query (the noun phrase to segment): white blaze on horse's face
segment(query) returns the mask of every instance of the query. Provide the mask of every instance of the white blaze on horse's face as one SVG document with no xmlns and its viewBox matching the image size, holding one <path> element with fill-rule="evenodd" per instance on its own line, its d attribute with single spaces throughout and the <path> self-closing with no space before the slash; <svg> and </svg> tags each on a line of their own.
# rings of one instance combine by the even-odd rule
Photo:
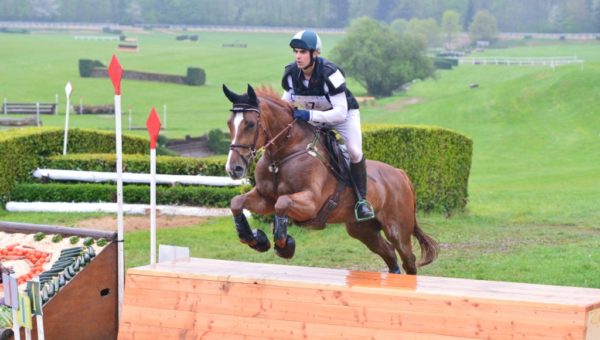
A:
<svg viewBox="0 0 600 340">
<path fill-rule="evenodd" d="M 237 143 L 239 128 L 244 118 L 244 113 L 242 112 L 236 112 L 230 121 L 231 123 L 230 127 L 230 131 L 232 138 L 231 145 L 237 144 Z M 226 165 L 226 170 L 228 174 L 232 175 L 232 172 L 230 164 L 232 158 L 233 150 L 230 149 Z"/>
</svg>

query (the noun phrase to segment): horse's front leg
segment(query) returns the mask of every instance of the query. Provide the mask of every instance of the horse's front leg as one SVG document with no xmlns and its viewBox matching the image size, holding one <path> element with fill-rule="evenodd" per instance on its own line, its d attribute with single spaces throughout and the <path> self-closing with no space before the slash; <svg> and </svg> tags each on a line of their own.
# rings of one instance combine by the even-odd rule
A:
<svg viewBox="0 0 600 340">
<path fill-rule="evenodd" d="M 252 230 L 243 212 L 243 209 L 247 209 L 256 213 L 264 215 L 273 212 L 273 205 L 272 201 L 264 197 L 254 188 L 249 192 L 245 194 L 236 196 L 232 199 L 230 207 L 234 220 L 238 236 L 241 242 L 260 252 L 264 252 L 270 250 L 270 243 L 267 237 L 263 231 L 259 229 Z"/>
<path fill-rule="evenodd" d="M 316 214 L 316 207 L 313 200 L 314 194 L 310 191 L 304 191 L 292 194 L 280 196 L 275 204 L 274 230 L 273 230 L 276 255 L 288 259 L 293 257 L 295 250 L 295 241 L 292 236 L 287 234 L 288 218 L 290 213 L 298 220 L 305 220 L 310 218 Z"/>
</svg>

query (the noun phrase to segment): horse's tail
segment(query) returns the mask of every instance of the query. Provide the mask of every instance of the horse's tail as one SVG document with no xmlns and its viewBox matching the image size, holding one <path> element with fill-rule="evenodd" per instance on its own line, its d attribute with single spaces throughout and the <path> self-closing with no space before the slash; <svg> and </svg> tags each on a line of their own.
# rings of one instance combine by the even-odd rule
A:
<svg viewBox="0 0 600 340">
<path fill-rule="evenodd" d="M 421 258 L 417 266 L 421 267 L 431 263 L 438 257 L 439 246 L 436 240 L 431 237 L 423 232 L 418 225 L 418 224 L 415 220 L 415 227 L 414 225 L 413 235 L 418 241 L 420 245 L 421 251 Z"/>
</svg>

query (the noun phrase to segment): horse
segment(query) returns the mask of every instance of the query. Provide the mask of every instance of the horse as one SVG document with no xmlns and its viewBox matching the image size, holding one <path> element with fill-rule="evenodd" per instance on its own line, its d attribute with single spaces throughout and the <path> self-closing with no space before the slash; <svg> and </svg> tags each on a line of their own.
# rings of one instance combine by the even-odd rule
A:
<svg viewBox="0 0 600 340">
<path fill-rule="evenodd" d="M 402 261 L 402 267 L 407 274 L 416 274 L 417 268 L 428 264 L 436 259 L 438 252 L 438 243 L 420 229 L 416 217 L 416 200 L 412 183 L 404 171 L 379 161 L 367 160 L 368 184 L 368 199 L 375 211 L 375 219 L 357 222 L 354 214 L 355 194 L 350 186 L 340 185 L 328 161 L 329 151 L 319 143 L 319 134 L 313 125 L 293 118 L 293 105 L 283 100 L 272 88 L 262 87 L 255 90 L 248 84 L 247 93 L 237 94 L 231 91 L 223 83 L 223 92 L 233 105 L 230 116 L 227 122 L 231 139 L 230 149 L 225 168 L 231 179 L 240 179 L 246 176 L 252 161 L 262 149 L 262 155 L 255 165 L 254 175 L 256 184 L 249 192 L 233 197 L 230 206 L 239 239 L 243 243 L 260 252 L 267 252 L 271 246 L 267 236 L 259 229 L 252 230 L 243 212 L 246 209 L 260 215 L 274 214 L 273 235 L 275 252 L 278 256 L 289 259 L 294 255 L 296 244 L 292 236 L 286 233 L 290 218 L 297 225 L 321 230 L 329 223 L 344 224 L 348 234 L 366 245 L 368 249 L 382 258 L 391 273 L 401 273 L 397 258 L 396 250 Z M 417 263 L 413 253 L 411 236 L 415 237 L 421 248 L 421 260 Z"/>
</svg>

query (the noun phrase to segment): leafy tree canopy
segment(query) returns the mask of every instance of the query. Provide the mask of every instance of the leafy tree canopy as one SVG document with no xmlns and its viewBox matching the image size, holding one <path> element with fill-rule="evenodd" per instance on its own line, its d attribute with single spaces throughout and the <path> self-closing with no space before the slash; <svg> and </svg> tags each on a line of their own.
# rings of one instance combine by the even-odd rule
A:
<svg viewBox="0 0 600 340">
<path fill-rule="evenodd" d="M 346 37 L 336 45 L 332 52 L 332 59 L 346 71 L 349 76 L 357 80 L 368 91 L 369 95 L 380 97 L 392 95 L 393 91 L 397 90 L 404 84 L 416 79 L 423 79 L 433 76 L 434 69 L 431 60 L 425 54 L 425 46 L 420 40 L 393 32 L 388 25 L 370 18 L 364 17 L 353 21 L 347 31 Z"/>
</svg>

